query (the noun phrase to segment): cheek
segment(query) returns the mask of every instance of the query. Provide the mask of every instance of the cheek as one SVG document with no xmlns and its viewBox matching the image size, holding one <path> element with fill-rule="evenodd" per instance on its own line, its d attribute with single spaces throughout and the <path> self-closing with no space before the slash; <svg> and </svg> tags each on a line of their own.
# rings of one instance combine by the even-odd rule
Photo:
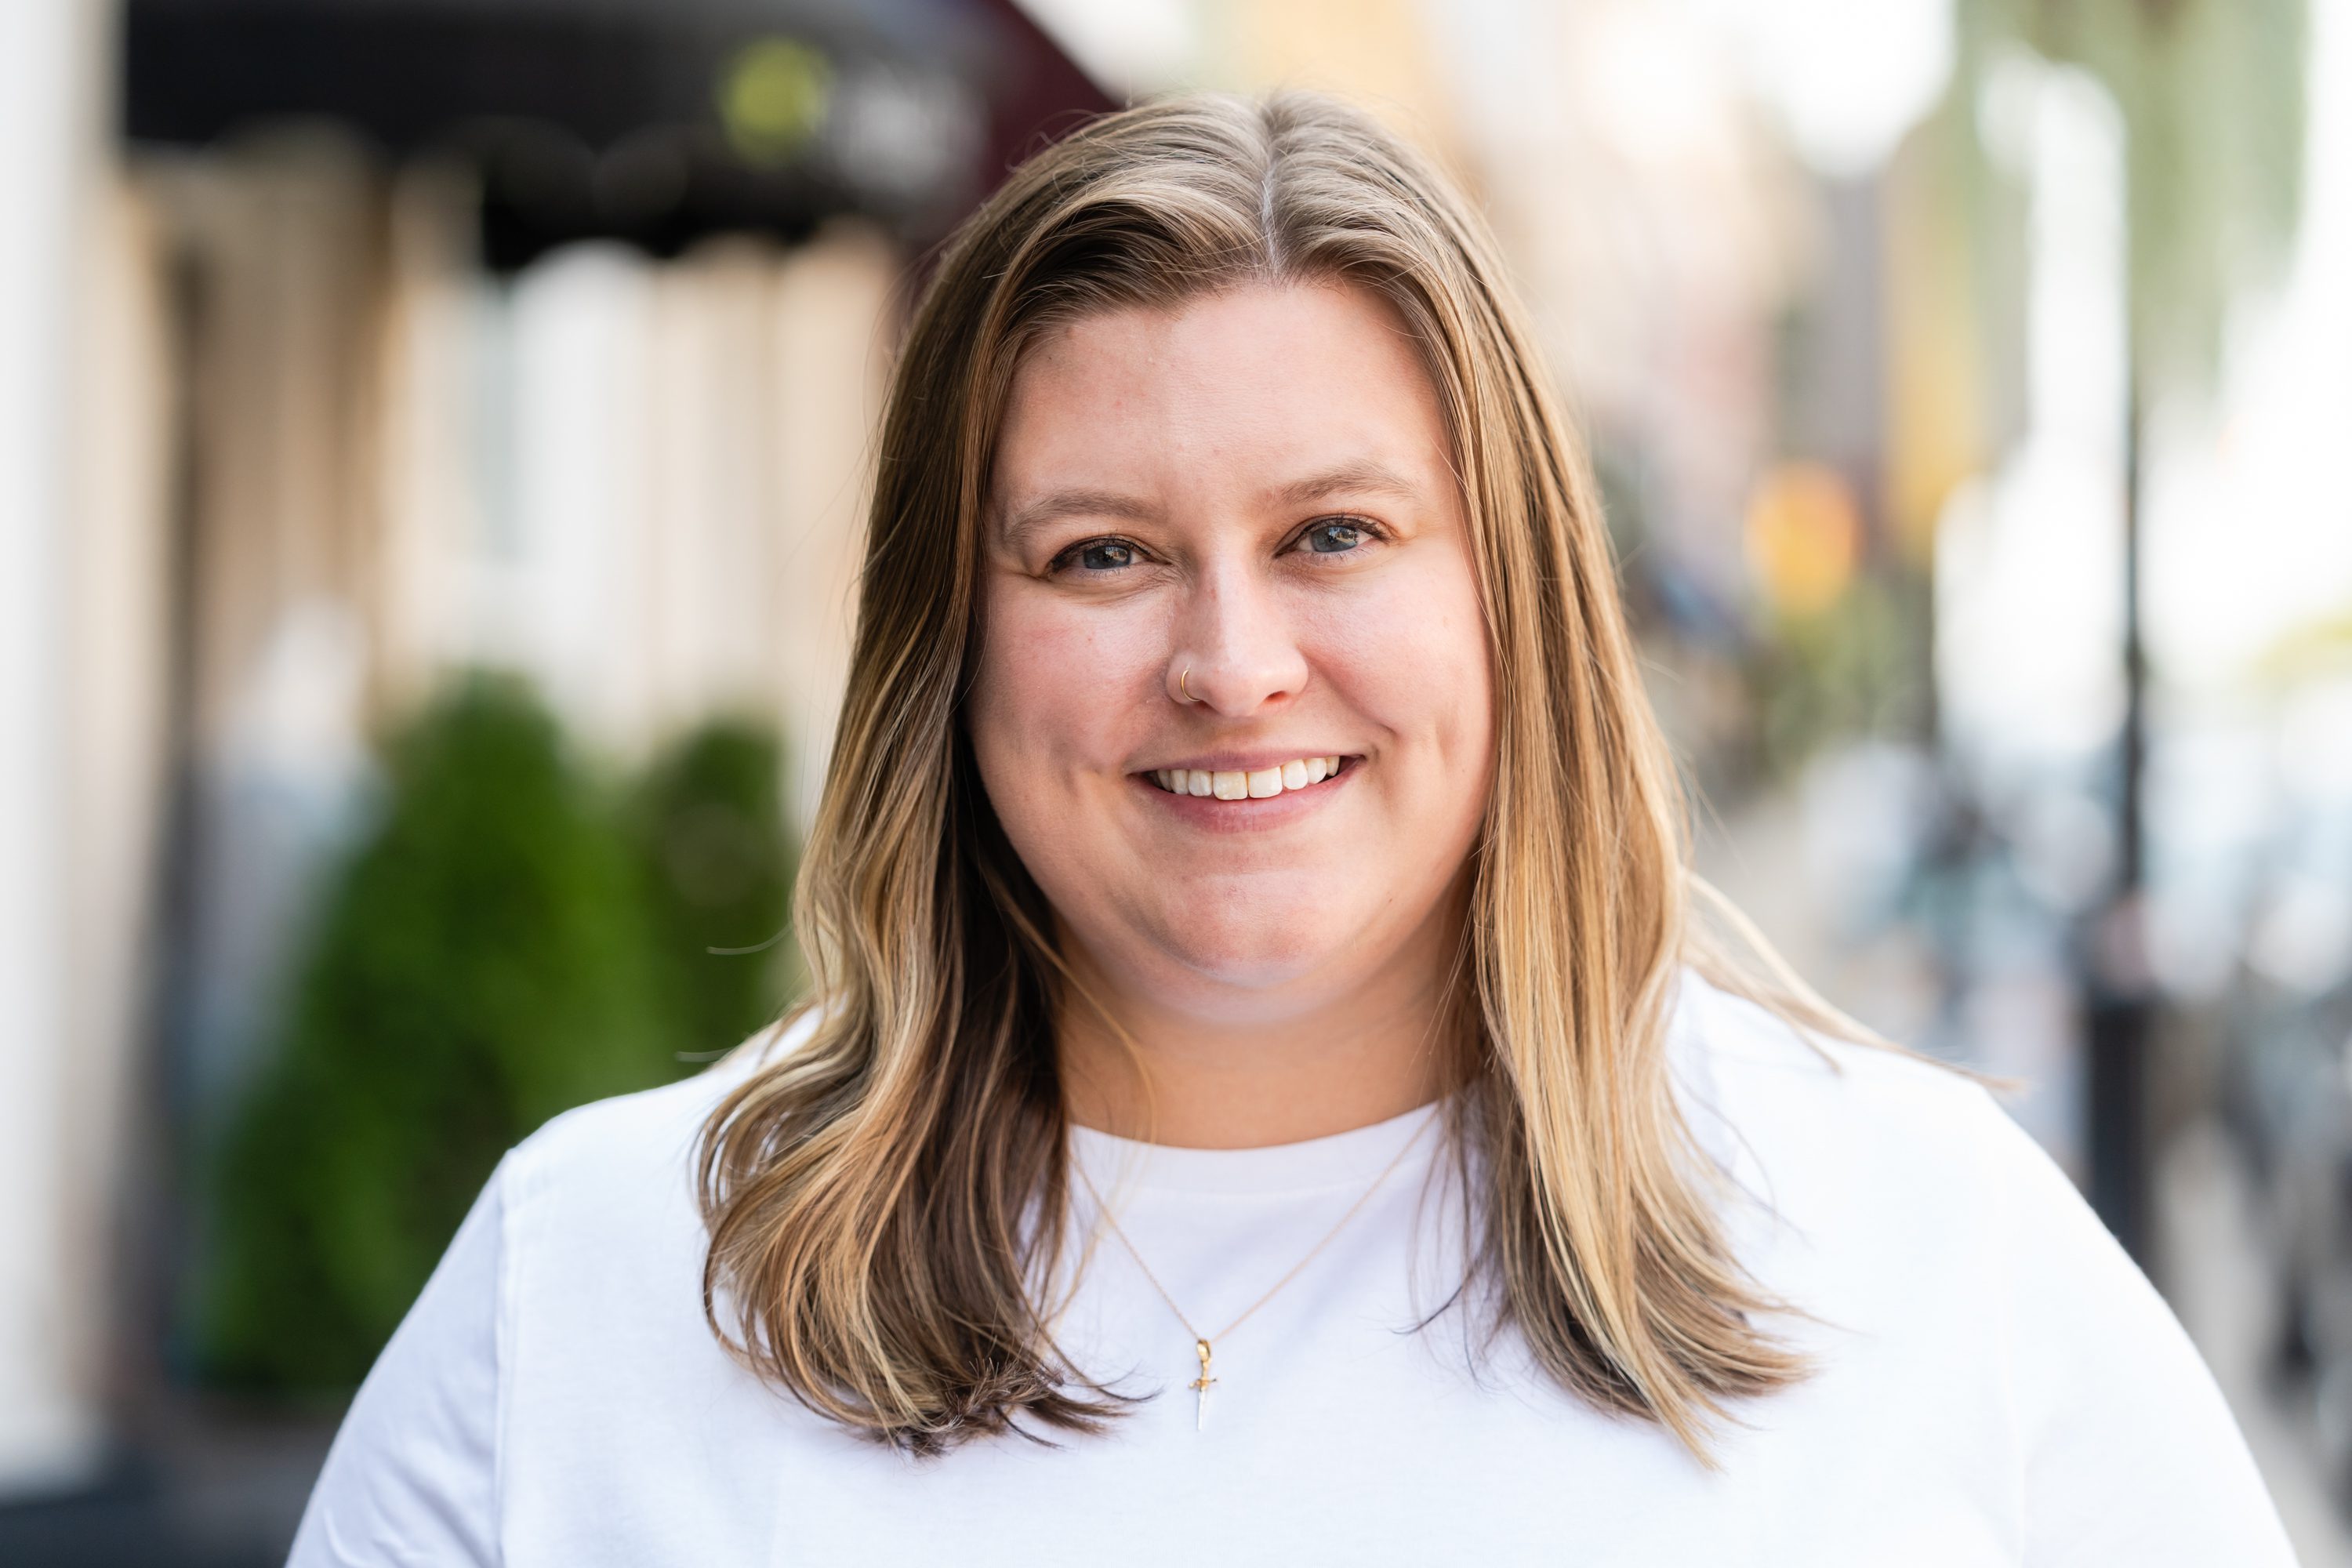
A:
<svg viewBox="0 0 2352 1568">
<path fill-rule="evenodd" d="M 1465 563 L 1447 563 L 1444 570 L 1398 575 L 1367 601 L 1351 606 L 1333 632 L 1351 702 L 1381 726 L 1409 742 L 1415 763 L 1442 763 L 1449 776 L 1483 776 L 1491 742 L 1492 704 L 1490 658 L 1481 608 Z"/>
<path fill-rule="evenodd" d="M 1073 606 L 1024 590 L 1025 584 L 995 584 L 984 602 L 984 632 L 966 712 L 975 753 L 993 797 L 1002 786 L 1021 793 L 1049 791 L 1078 772 L 1116 766 L 1124 753 L 1124 733 L 1157 679 L 1149 638 L 1135 623 L 1141 617 Z"/>
</svg>

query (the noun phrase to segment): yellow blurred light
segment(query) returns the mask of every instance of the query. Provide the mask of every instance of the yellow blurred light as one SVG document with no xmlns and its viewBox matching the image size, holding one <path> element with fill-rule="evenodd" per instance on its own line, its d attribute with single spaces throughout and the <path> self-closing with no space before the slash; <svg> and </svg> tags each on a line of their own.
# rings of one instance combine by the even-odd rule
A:
<svg viewBox="0 0 2352 1568">
<path fill-rule="evenodd" d="M 729 58 L 717 90 L 717 106 L 731 143 L 749 163 L 772 165 L 791 161 L 823 122 L 832 87 L 832 68 L 825 56 L 809 46 L 790 38 L 766 37 L 745 45 Z"/>
<path fill-rule="evenodd" d="M 1772 605 L 1795 616 L 1815 614 L 1833 605 L 1852 584 L 1860 552 L 1861 518 L 1853 489 L 1841 473 L 1819 463 L 1791 462 L 1774 466 L 1759 478 L 1746 510 L 1744 533 L 1747 554 Z"/>
</svg>

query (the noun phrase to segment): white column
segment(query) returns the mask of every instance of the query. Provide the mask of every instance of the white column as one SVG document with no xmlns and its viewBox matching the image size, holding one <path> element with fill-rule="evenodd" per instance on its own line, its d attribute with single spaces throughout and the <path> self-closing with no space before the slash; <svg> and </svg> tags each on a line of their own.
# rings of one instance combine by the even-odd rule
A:
<svg viewBox="0 0 2352 1568">
<path fill-rule="evenodd" d="M 69 1300 L 61 1136 L 68 1119 L 64 864 L 66 732 L 66 472 L 72 240 L 79 188 L 97 128 L 91 111 L 100 32 L 98 6 L 77 0 L 8 0 L 0 5 L 0 1496 L 71 1482 L 95 1460 L 100 1425 L 93 1390 L 64 1351 L 73 1318 L 90 1304 Z"/>
</svg>

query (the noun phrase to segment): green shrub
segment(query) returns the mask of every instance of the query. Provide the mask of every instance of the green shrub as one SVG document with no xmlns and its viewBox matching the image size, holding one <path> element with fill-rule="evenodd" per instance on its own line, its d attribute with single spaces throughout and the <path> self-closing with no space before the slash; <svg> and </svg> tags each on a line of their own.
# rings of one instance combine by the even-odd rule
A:
<svg viewBox="0 0 2352 1568">
<path fill-rule="evenodd" d="M 797 954 L 788 937 L 789 906 L 795 856 L 781 809 L 782 752 L 773 731 L 749 721 L 721 719 L 690 732 L 655 763 L 638 788 L 632 816 L 650 930 L 653 974 L 659 1008 L 681 1052 L 698 1057 L 730 1048 L 777 1016 L 797 974 Z"/>
<path fill-rule="evenodd" d="M 584 1100 L 655 1085 L 683 1073 L 656 970 L 638 857 L 614 808 L 569 755 L 553 721 L 520 684 L 500 678 L 471 677 L 434 704 L 388 746 L 384 813 L 328 890 L 276 1051 L 226 1141 L 215 1173 L 211 1252 L 198 1284 L 198 1358 L 209 1382 L 279 1391 L 342 1389 L 356 1384 L 410 1303 L 501 1152 L 551 1115 Z"/>
</svg>

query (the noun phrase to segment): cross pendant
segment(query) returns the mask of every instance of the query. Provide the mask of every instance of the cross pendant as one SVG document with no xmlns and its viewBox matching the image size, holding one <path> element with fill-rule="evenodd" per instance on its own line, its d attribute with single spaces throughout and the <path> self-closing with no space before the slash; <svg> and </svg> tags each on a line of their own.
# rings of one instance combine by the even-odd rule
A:
<svg viewBox="0 0 2352 1568">
<path fill-rule="evenodd" d="M 1200 1363 L 1200 1376 L 1187 1385 L 1196 1393 L 1196 1431 L 1204 1429 L 1206 1399 L 1208 1391 L 1218 1380 L 1212 1375 L 1212 1347 L 1207 1340 L 1196 1340 L 1195 1351 Z"/>
</svg>

